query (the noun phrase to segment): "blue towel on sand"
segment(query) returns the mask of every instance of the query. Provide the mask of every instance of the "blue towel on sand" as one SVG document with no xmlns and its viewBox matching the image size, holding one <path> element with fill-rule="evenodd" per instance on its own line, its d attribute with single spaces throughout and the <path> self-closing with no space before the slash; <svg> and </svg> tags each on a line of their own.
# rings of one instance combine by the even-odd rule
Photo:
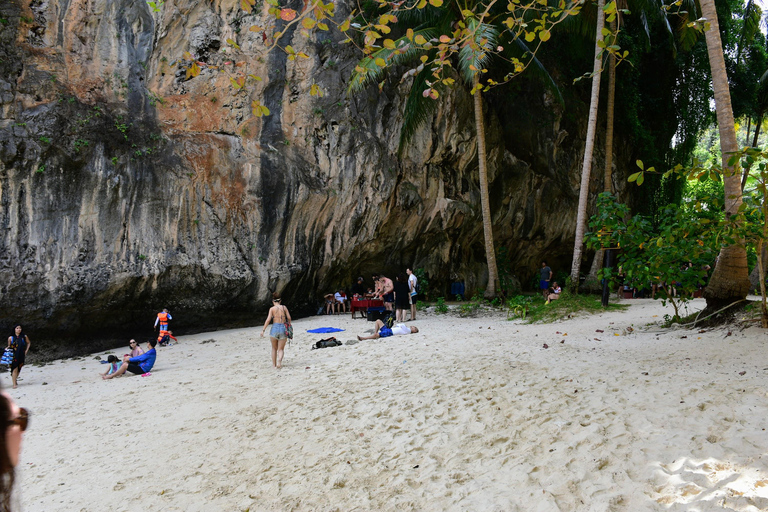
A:
<svg viewBox="0 0 768 512">
<path fill-rule="evenodd" d="M 330 333 L 344 331 L 344 329 L 329 327 L 323 327 L 319 328 L 310 330 L 307 330 L 308 333 Z"/>
</svg>

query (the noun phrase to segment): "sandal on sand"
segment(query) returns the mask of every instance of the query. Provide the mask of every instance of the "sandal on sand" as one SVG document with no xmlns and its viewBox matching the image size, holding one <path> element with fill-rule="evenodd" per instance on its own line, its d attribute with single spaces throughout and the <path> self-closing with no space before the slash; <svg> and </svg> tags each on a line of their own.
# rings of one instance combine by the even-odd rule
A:
<svg viewBox="0 0 768 512">
<path fill-rule="evenodd" d="M 147 377 L 152 375 L 151 372 L 149 372 L 142 374 L 141 377 Z"/>
</svg>

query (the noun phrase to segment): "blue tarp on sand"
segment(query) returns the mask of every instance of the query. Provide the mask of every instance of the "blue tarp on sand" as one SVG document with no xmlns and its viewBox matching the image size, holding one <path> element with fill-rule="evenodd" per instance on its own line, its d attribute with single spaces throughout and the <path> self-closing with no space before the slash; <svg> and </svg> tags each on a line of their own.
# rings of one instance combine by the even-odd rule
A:
<svg viewBox="0 0 768 512">
<path fill-rule="evenodd" d="M 312 330 L 307 330 L 308 333 L 330 333 L 344 331 L 344 329 L 329 327 L 320 327 L 322 328 L 310 329 Z"/>
</svg>

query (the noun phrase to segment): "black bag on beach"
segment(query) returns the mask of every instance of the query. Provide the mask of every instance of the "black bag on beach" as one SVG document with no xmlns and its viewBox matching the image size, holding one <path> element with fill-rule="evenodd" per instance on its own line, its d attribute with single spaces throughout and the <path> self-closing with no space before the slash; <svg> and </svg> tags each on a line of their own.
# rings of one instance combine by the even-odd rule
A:
<svg viewBox="0 0 768 512">
<path fill-rule="evenodd" d="M 338 341 L 334 336 L 329 338 L 320 340 L 311 346 L 312 350 L 316 349 L 332 347 L 341 346 L 342 342 Z"/>
</svg>

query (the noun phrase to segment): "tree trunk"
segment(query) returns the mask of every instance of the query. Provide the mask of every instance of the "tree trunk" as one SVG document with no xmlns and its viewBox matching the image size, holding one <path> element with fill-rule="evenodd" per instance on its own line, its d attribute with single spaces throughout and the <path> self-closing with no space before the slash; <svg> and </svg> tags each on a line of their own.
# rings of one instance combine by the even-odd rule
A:
<svg viewBox="0 0 768 512">
<path fill-rule="evenodd" d="M 474 105 L 477 135 L 479 178 L 481 205 L 486 255 L 488 267 L 488 283 L 484 295 L 485 299 L 492 299 L 496 297 L 496 289 L 498 277 L 492 228 L 492 220 L 489 201 L 487 169 L 484 124 L 482 99 L 480 89 L 474 93 Z M 474 86 L 478 84 L 479 79 L 477 74 L 474 79 Z"/>
<path fill-rule="evenodd" d="M 726 217 L 736 214 L 742 202 L 740 168 L 727 166 L 728 160 L 738 149 L 727 75 L 714 0 L 701 0 L 702 15 L 710 24 L 710 29 L 705 32 L 706 41 L 712 76 L 715 102 L 721 145 Z M 748 268 L 745 248 L 742 244 L 728 246 L 721 249 L 713 274 L 704 293 L 709 308 L 746 298 L 749 289 Z"/>
<path fill-rule="evenodd" d="M 606 113 L 605 157 L 604 192 L 612 192 L 612 170 L 613 148 L 614 116 L 615 92 L 616 66 L 616 58 L 614 54 L 610 54 L 608 58 L 609 60 L 609 74 Z M 616 33 L 616 20 L 610 22 L 611 33 Z"/>
<path fill-rule="evenodd" d="M 748 120 L 748 124 L 746 130 L 745 142 L 744 145 L 747 146 L 749 145 L 749 139 L 751 127 L 751 115 L 747 115 Z"/>
<path fill-rule="evenodd" d="M 766 229 L 764 228 L 763 240 L 760 240 L 757 245 L 757 269 L 760 283 L 761 303 L 761 324 L 763 328 L 768 328 L 768 306 L 766 296 L 765 269 L 764 265 L 765 261 L 764 257 L 765 253 L 764 248 L 764 240 L 767 236 L 765 233 Z"/>
<path fill-rule="evenodd" d="M 757 293 L 758 290 L 760 290 L 760 272 L 762 271 L 764 275 L 768 270 L 768 251 L 764 242 L 761 252 L 758 255 L 762 261 L 762 270 L 757 264 L 749 275 L 750 285 L 750 291 Z"/>
<path fill-rule="evenodd" d="M 582 172 L 575 234 L 574 249 L 570 281 L 570 288 L 573 293 L 578 293 L 584 234 L 586 225 L 588 196 L 597 119 L 601 68 L 601 50 L 599 43 L 603 41 L 602 29 L 604 28 L 604 0 L 598 0 L 595 57 L 593 68 L 592 85 L 588 126 Z"/>
<path fill-rule="evenodd" d="M 612 193 L 612 168 L 614 121 L 615 99 L 616 59 L 614 53 L 608 56 L 609 65 L 606 116 L 605 157 L 604 186 L 604 192 Z M 586 283 L 595 283 L 599 286 L 598 272 L 602 269 L 605 255 L 605 250 L 600 249 L 595 252 L 592 265 L 589 273 L 586 279 Z M 615 34 L 617 22 L 615 20 L 610 22 L 611 32 Z M 591 285 L 587 291 L 592 292 Z"/>
<path fill-rule="evenodd" d="M 752 147 L 757 147 L 759 132 L 762 121 L 763 114 L 761 112 L 758 116 L 757 121 L 755 127 L 755 131 L 754 138 L 752 143 Z M 748 163 L 747 166 L 744 170 L 741 182 L 741 188 L 742 192 L 744 191 L 748 177 L 749 177 L 750 167 Z M 749 133 L 749 126 L 748 131 Z"/>
</svg>

